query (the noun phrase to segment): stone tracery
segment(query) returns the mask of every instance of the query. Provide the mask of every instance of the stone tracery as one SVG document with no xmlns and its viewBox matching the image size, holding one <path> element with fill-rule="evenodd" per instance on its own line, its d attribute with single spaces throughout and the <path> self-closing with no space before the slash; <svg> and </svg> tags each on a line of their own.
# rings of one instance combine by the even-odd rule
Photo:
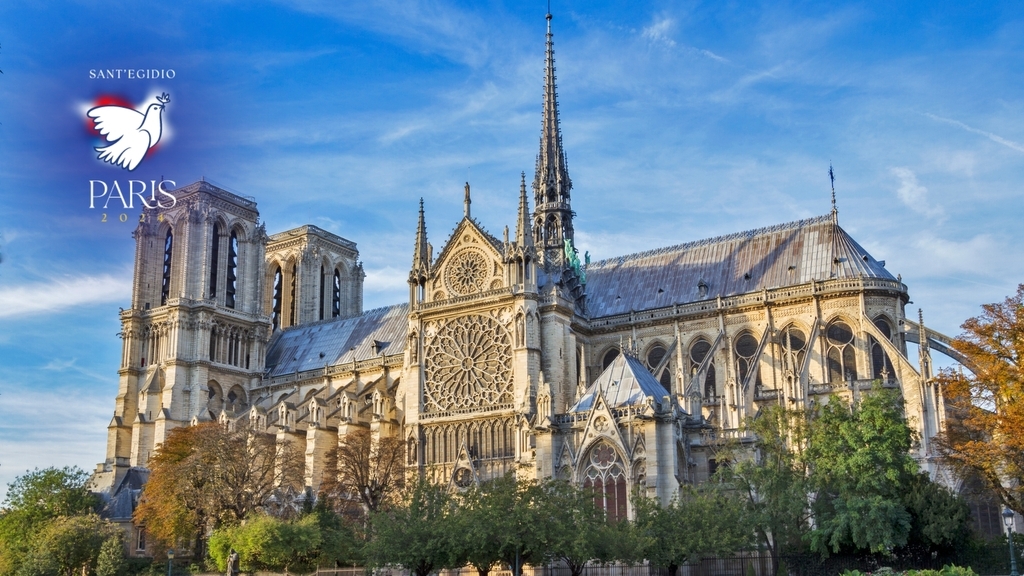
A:
<svg viewBox="0 0 1024 576">
<path fill-rule="evenodd" d="M 464 250 L 454 256 L 447 267 L 446 282 L 452 292 L 459 295 L 466 295 L 485 290 L 484 283 L 487 277 L 487 263 L 483 255 L 474 250 Z"/>
<path fill-rule="evenodd" d="M 512 352 L 511 337 L 507 328 L 493 318 L 480 315 L 471 315 L 442 323 L 425 343 L 425 356 L 431 360 L 426 363 L 426 380 L 424 390 L 424 402 L 427 413 L 463 412 L 469 410 L 486 411 L 511 407 L 513 401 L 511 365 Z"/>
</svg>

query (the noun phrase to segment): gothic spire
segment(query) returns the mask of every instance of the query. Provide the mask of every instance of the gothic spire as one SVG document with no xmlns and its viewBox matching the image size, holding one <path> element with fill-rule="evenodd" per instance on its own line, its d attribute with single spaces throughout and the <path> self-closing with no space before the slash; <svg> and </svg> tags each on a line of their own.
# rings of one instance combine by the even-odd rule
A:
<svg viewBox="0 0 1024 576">
<path fill-rule="evenodd" d="M 525 172 L 521 172 L 521 178 L 520 197 L 517 223 L 515 241 L 519 246 L 527 246 L 533 244 L 526 184 L 525 179 Z"/>
<path fill-rule="evenodd" d="M 535 199 L 534 226 L 535 239 L 540 249 L 545 269 L 551 271 L 562 268 L 566 265 L 565 252 L 566 241 L 571 245 L 573 238 L 573 215 L 570 202 L 571 181 L 568 174 L 559 121 L 553 43 L 551 28 L 552 14 L 546 16 L 547 22 L 545 79 L 540 144 L 533 187 Z"/>
<path fill-rule="evenodd" d="M 427 236 L 425 224 L 424 207 L 423 198 L 420 199 L 418 224 L 415 243 L 412 270 L 425 273 L 429 267 L 429 250 L 427 242 Z"/>
<path fill-rule="evenodd" d="M 560 130 L 556 86 L 553 41 L 551 26 L 552 14 L 546 15 L 547 23 L 545 80 L 542 121 L 542 130 L 534 183 L 535 203 L 560 202 L 568 202 L 572 184 L 568 175 Z"/>
</svg>

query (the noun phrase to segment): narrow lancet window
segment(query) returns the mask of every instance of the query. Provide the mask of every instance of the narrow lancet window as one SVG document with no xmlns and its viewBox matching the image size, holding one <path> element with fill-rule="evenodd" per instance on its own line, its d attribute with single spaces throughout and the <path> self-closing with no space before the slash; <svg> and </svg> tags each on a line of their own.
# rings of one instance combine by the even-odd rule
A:
<svg viewBox="0 0 1024 576">
<path fill-rule="evenodd" d="M 341 308 L 341 298 L 340 271 L 335 270 L 333 279 L 332 300 L 332 317 L 338 317 L 341 313 L 340 306 Z"/>
<path fill-rule="evenodd" d="M 170 295 L 171 273 L 171 266 L 173 246 L 173 237 L 172 232 L 168 230 L 165 240 L 165 244 L 163 264 L 163 268 L 161 288 L 161 305 L 165 305 Z"/>
<path fill-rule="evenodd" d="M 326 284 L 325 269 L 322 264 L 320 272 L 320 281 L 319 304 L 318 308 L 319 310 L 319 320 L 323 320 L 325 313 L 325 294 Z"/>
<path fill-rule="evenodd" d="M 282 270 L 278 266 L 274 274 L 273 285 L 272 316 L 272 321 L 273 329 L 276 330 L 281 327 L 281 320 L 283 281 Z"/>
<path fill-rule="evenodd" d="M 290 277 L 289 298 L 289 312 L 288 325 L 292 326 L 296 324 L 295 314 L 296 306 L 295 302 L 296 296 L 296 287 L 297 265 L 293 265 Z"/>
<path fill-rule="evenodd" d="M 212 229 L 212 235 L 210 257 L 209 298 L 214 299 L 217 295 L 217 280 L 219 260 L 219 244 L 220 236 L 219 225 L 215 223 Z"/>
<path fill-rule="evenodd" d="M 230 236 L 228 258 L 226 292 L 225 305 L 230 308 L 235 308 L 235 299 L 237 288 L 237 273 L 238 251 L 238 241 L 236 232 L 233 230 Z"/>
</svg>

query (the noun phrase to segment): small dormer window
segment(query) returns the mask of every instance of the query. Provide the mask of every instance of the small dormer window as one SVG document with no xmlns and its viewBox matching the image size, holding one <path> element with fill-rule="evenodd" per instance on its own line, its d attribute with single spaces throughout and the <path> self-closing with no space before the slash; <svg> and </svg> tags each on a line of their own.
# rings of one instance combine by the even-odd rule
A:
<svg viewBox="0 0 1024 576">
<path fill-rule="evenodd" d="M 708 284 L 702 279 L 698 283 L 698 297 L 702 299 L 706 298 L 708 294 L 709 290 Z"/>
</svg>

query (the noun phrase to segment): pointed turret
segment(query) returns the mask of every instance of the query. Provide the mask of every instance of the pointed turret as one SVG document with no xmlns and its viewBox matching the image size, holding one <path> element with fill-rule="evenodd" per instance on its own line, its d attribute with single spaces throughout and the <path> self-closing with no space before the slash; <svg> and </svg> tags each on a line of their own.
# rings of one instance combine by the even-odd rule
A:
<svg viewBox="0 0 1024 576">
<path fill-rule="evenodd" d="M 549 270 L 561 268 L 565 265 L 565 241 L 573 239 L 572 213 L 570 202 L 571 181 L 568 174 L 559 123 L 553 43 L 551 28 L 552 15 L 547 13 L 546 57 L 545 80 L 540 146 L 533 185 L 535 200 L 534 224 L 536 242 L 542 249 L 545 268 Z"/>
<path fill-rule="evenodd" d="M 520 197 L 515 240 L 516 244 L 523 247 L 533 246 L 533 240 L 531 227 L 526 184 L 525 179 L 525 172 L 521 172 L 521 178 Z"/>
<path fill-rule="evenodd" d="M 413 258 L 412 267 L 409 280 L 411 284 L 419 284 L 423 282 L 429 270 L 431 257 L 429 245 L 427 241 L 427 235 L 425 223 L 424 202 L 421 197 L 420 201 L 417 230 Z"/>
</svg>

